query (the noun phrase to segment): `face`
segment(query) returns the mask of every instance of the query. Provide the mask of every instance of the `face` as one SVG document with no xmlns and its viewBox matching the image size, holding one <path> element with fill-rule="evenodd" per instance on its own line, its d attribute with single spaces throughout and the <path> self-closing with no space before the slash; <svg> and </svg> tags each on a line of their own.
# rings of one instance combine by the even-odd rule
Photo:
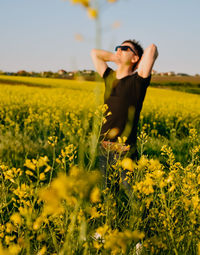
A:
<svg viewBox="0 0 200 255">
<path fill-rule="evenodd" d="M 119 47 L 118 47 L 116 52 L 116 56 L 120 58 L 121 63 L 123 63 L 131 65 L 137 62 L 138 61 L 138 57 L 132 44 L 127 42 L 125 43 L 123 43 L 119 46 L 126 46 L 128 47 L 124 49 Z"/>
</svg>

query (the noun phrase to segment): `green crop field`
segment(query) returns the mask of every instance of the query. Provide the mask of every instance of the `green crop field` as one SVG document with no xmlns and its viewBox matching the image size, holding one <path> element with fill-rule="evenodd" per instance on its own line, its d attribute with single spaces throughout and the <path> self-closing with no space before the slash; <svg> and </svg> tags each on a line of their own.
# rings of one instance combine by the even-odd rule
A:
<svg viewBox="0 0 200 255">
<path fill-rule="evenodd" d="M 185 92 L 196 94 L 200 94 L 200 78 L 198 75 L 197 77 L 191 76 L 153 76 L 151 82 L 151 86 L 156 87 L 164 88 L 168 88 Z"/>
<path fill-rule="evenodd" d="M 200 84 L 200 76 L 152 76 L 152 82 L 163 84 L 168 83 L 179 83 L 186 84 L 188 83 L 196 85 L 196 84 Z"/>
</svg>

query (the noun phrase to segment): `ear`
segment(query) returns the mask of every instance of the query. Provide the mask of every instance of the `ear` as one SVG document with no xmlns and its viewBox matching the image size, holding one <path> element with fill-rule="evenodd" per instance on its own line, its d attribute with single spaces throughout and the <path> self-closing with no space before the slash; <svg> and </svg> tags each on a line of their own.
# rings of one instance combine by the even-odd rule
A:
<svg viewBox="0 0 200 255">
<path fill-rule="evenodd" d="M 139 56 L 135 55 L 134 55 L 131 60 L 131 61 L 133 64 L 138 62 L 139 58 Z"/>
</svg>

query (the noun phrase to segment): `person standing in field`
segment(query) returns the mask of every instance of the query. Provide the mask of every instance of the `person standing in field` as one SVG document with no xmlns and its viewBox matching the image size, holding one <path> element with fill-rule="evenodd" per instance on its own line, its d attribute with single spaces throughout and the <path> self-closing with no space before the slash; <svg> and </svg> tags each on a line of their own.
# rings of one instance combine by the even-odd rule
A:
<svg viewBox="0 0 200 255">
<path fill-rule="evenodd" d="M 104 102 L 108 105 L 107 113 L 112 112 L 106 116 L 106 123 L 103 124 L 101 131 L 101 142 L 102 152 L 99 159 L 100 163 L 100 167 L 106 176 L 106 162 L 113 163 L 113 160 L 118 158 L 119 154 L 126 154 L 133 160 L 137 159 L 138 155 L 136 146 L 137 134 L 137 129 L 139 118 L 146 92 L 148 85 L 149 87 L 151 76 L 151 72 L 155 61 L 158 55 L 157 47 L 153 44 L 152 44 L 144 50 L 138 42 L 134 40 L 127 40 L 115 48 L 115 53 L 99 49 L 92 49 L 91 56 L 96 70 L 104 80 L 105 86 Z M 124 136 L 128 137 L 127 138 L 126 144 L 123 146 L 118 143 L 118 138 Z M 111 69 L 106 62 L 114 62 L 117 66 L 116 70 Z M 110 151 L 109 160 L 107 154 L 102 151 Z"/>
</svg>

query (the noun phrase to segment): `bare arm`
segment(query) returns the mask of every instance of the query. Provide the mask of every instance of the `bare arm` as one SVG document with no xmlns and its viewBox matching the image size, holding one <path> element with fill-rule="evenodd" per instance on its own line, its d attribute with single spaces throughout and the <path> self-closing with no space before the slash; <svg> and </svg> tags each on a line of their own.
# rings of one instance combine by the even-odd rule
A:
<svg viewBox="0 0 200 255">
<path fill-rule="evenodd" d="M 105 71 L 108 66 L 106 62 L 112 61 L 110 62 L 116 62 L 116 58 L 115 54 L 112 53 L 108 51 L 96 49 L 92 49 L 91 54 L 92 59 L 96 70 L 102 78 Z"/>
<path fill-rule="evenodd" d="M 152 44 L 145 49 L 141 59 L 138 66 L 138 72 L 139 76 L 144 77 L 142 78 L 147 78 L 151 73 L 154 63 L 158 55 L 158 53 L 156 45 Z"/>
</svg>

